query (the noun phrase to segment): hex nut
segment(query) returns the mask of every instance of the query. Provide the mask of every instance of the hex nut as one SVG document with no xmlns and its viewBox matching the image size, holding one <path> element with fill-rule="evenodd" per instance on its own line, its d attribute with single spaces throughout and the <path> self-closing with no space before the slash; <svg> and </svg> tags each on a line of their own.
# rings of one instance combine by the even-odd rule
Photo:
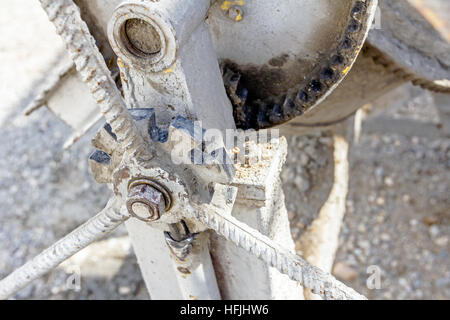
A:
<svg viewBox="0 0 450 320">
<path fill-rule="evenodd" d="M 127 209 L 130 215 L 142 221 L 149 222 L 159 220 L 166 209 L 166 202 L 163 193 L 162 193 L 148 184 L 140 184 L 130 188 L 126 202 Z"/>
</svg>

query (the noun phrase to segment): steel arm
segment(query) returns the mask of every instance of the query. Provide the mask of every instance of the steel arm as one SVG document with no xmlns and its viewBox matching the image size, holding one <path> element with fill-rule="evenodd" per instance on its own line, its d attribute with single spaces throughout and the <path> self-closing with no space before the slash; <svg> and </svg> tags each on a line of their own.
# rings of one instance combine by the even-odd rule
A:
<svg viewBox="0 0 450 320">
<path fill-rule="evenodd" d="M 129 218 L 127 211 L 118 209 L 120 206 L 116 198 L 111 198 L 108 202 L 105 208 L 91 219 L 48 248 L 30 261 L 0 281 L 0 299 L 6 299 L 35 280 L 53 269 L 70 257 L 95 241 L 103 237 L 112 231 Z"/>
</svg>

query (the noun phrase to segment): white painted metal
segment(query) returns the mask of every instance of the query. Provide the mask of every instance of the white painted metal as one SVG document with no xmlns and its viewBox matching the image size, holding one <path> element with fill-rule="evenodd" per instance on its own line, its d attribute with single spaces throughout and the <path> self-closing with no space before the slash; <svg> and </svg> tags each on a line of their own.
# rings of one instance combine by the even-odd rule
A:
<svg viewBox="0 0 450 320">
<path fill-rule="evenodd" d="M 125 85 L 124 89 L 130 107 L 155 108 L 158 125 L 166 125 L 176 116 L 181 115 L 188 118 L 203 121 L 203 128 L 216 128 L 222 130 L 234 127 L 231 104 L 226 95 L 214 48 L 207 28 L 204 22 L 209 5 L 209 0 L 196 1 L 188 4 L 170 0 L 161 2 L 127 2 L 116 10 L 110 23 L 109 36 L 113 49 L 120 58 L 119 64 Z M 149 23 L 158 31 L 160 39 L 164 39 L 167 43 L 162 43 L 161 52 L 150 58 L 144 59 L 135 56 L 127 50 L 121 39 L 121 29 L 125 19 L 139 18 Z"/>
<path fill-rule="evenodd" d="M 172 258 L 164 237 L 163 231 L 151 227 L 135 218 L 126 222 L 126 224 L 141 271 L 151 298 L 157 300 L 165 300 L 174 299 L 179 300 L 216 299 L 220 299 L 220 295 L 218 289 L 207 247 L 195 255 L 196 262 L 196 266 L 190 270 L 191 274 L 187 275 L 177 270 L 178 265 Z M 208 243 L 200 241 L 196 245 L 203 245 Z"/>
<path fill-rule="evenodd" d="M 177 280 L 181 291 L 185 300 L 206 300 L 204 299 L 220 300 L 221 298 L 209 252 L 209 234 L 204 232 L 196 235 L 195 239 L 189 253 L 186 258 L 182 261 L 171 252 L 171 258 L 175 263 L 173 264 L 176 269 Z"/>
<path fill-rule="evenodd" d="M 286 208 L 284 202 L 284 196 L 279 178 L 280 171 L 285 159 L 287 148 L 286 140 L 282 137 L 280 140 L 274 139 L 270 143 L 258 145 L 252 143 L 250 153 L 262 155 L 257 164 L 250 166 L 241 165 L 237 167 L 236 179 L 232 185 L 238 187 L 238 194 L 232 213 L 234 217 L 267 236 L 290 252 L 294 252 L 294 244 L 291 236 Z M 215 235 L 212 239 L 212 253 L 221 292 L 224 299 L 302 299 L 302 286 L 287 277 L 246 251 L 219 236 Z"/>
<path fill-rule="evenodd" d="M 120 59 L 119 64 L 124 85 L 124 92 L 129 107 L 155 108 L 158 125 L 162 126 L 167 125 L 177 114 L 203 121 L 204 128 L 217 128 L 223 130 L 234 127 L 231 104 L 226 95 L 214 49 L 204 20 L 211 1 L 207 0 L 191 2 L 189 6 L 184 2 L 170 0 L 162 2 L 127 2 L 116 10 L 110 22 L 109 35 L 111 45 Z M 126 224 L 148 289 L 152 299 L 221 299 L 209 253 L 208 238 L 205 234 L 195 240 L 190 258 L 196 262 L 189 267 L 190 275 L 180 272 L 178 262 L 170 256 L 169 250 L 161 230 L 151 228 L 139 222 L 131 221 Z M 143 60 L 130 53 L 121 41 L 121 29 L 124 22 L 133 18 L 137 18 L 147 21 L 157 30 L 160 38 L 165 40 L 161 47 L 161 53 L 148 60 Z"/>
<path fill-rule="evenodd" d="M 185 212 L 185 216 L 201 223 L 226 239 L 260 259 L 272 267 L 276 268 L 281 273 L 287 275 L 292 280 L 301 282 L 306 288 L 311 289 L 313 293 L 318 294 L 324 299 L 343 300 L 365 300 L 366 298 L 337 280 L 333 276 L 310 264 L 300 257 L 292 253 L 266 236 L 230 215 L 222 206 L 217 207 L 214 202 L 199 206 L 188 207 Z M 229 206 L 233 205 L 233 198 L 237 192 L 236 188 L 214 184 L 214 200 L 216 193 L 224 194 L 226 202 Z M 232 190 L 234 196 L 230 194 Z"/>
<path fill-rule="evenodd" d="M 203 121 L 203 128 L 214 128 L 222 131 L 234 128 L 230 102 L 226 96 L 221 75 L 218 66 L 217 57 L 208 30 L 202 20 L 205 16 L 209 1 L 196 2 L 191 9 L 184 8 L 179 14 L 174 6 L 164 9 L 170 1 L 153 4 L 145 4 L 145 10 L 142 3 L 137 7 L 133 4 L 133 13 L 126 11 L 130 3 L 118 9 L 110 23 L 109 33 L 113 48 L 121 59 L 120 64 L 128 104 L 132 107 L 155 107 L 159 125 L 167 123 L 173 115 L 179 114 Z M 283 298 L 298 299 L 302 297 L 301 287 L 240 248 L 221 239 L 214 239 L 213 252 L 224 249 L 219 255 L 225 258 L 215 258 L 216 273 L 220 278 L 220 286 L 225 298 L 258 298 L 262 299 Z M 249 180 L 242 181 L 242 198 L 247 199 L 236 205 L 233 214 L 274 239 L 292 251 L 294 247 L 290 234 L 288 220 L 278 176 L 284 154 L 281 147 L 275 155 L 270 157 L 269 166 L 274 161 L 274 167 L 270 170 L 263 170 L 254 177 L 248 176 Z M 180 287 L 179 274 L 173 273 L 161 234 L 156 230 L 147 230 L 146 235 L 137 235 L 145 231 L 137 228 L 136 222 L 130 221 L 127 225 L 151 295 L 154 298 L 177 297 L 184 296 Z M 119 31 L 125 15 L 127 19 L 134 18 L 144 19 L 160 28 L 160 37 L 175 39 L 174 34 L 179 26 L 170 27 L 161 12 L 173 12 L 178 19 L 172 17 L 170 21 L 183 21 L 184 30 L 191 30 L 192 34 L 181 33 L 176 54 L 169 52 L 163 53 L 155 68 L 148 60 L 146 64 L 126 51 L 126 47 L 121 44 Z M 259 199 L 253 199 L 247 185 L 255 184 L 254 189 L 263 188 L 262 194 L 258 194 Z M 160 270 L 164 270 L 163 278 L 172 278 L 170 288 L 160 277 L 153 278 Z M 195 16 L 202 21 L 187 19 L 180 14 L 191 16 L 190 10 L 196 10 Z M 161 67 L 161 62 L 166 63 L 165 57 L 174 57 L 171 65 L 166 64 Z M 184 25 L 188 22 L 199 26 L 195 29 Z M 158 264 L 153 264 L 147 259 L 150 255 L 152 260 L 159 260 Z M 151 248 L 148 241 L 143 241 L 144 237 L 153 239 Z M 160 13 L 158 19 L 154 19 L 152 11 Z M 224 273 L 218 269 L 228 269 L 230 273 Z M 172 47 L 164 49 L 170 51 Z"/>
<path fill-rule="evenodd" d="M 219 59 L 228 59 L 242 65 L 263 65 L 273 58 L 288 55 L 289 64 L 304 68 L 310 68 L 317 60 L 317 53 L 331 48 L 342 31 L 340 24 L 345 24 L 348 18 L 348 14 L 352 1 L 344 0 L 339 0 L 339 5 L 336 5 L 336 0 L 284 0 L 280 1 L 266 0 L 240 0 L 238 1 L 218 1 L 211 7 L 207 22 L 210 28 Z M 244 12 L 243 19 L 238 22 L 229 19 L 225 13 L 233 5 L 239 5 Z M 297 60 L 301 58 L 301 63 Z"/>
<path fill-rule="evenodd" d="M 234 128 L 230 102 L 226 96 L 215 52 L 205 23 L 185 18 L 175 11 L 175 17 L 170 21 L 188 21 L 194 25 L 198 22 L 198 27 L 194 31 L 191 26 L 192 34 L 182 33 L 176 54 L 170 52 L 162 53 L 162 62 L 167 63 L 166 57 L 178 57 L 169 65 L 160 66 L 161 62 L 157 62 L 156 70 L 150 63 L 145 64 L 137 58 L 130 54 L 120 42 L 120 27 L 123 22 L 124 17 L 145 19 L 160 28 L 162 38 L 174 39 L 174 32 L 179 26 L 170 27 L 161 15 L 157 19 L 153 19 L 153 14 L 142 8 L 142 4 L 137 8 L 133 4 L 133 14 L 127 11 L 128 2 L 116 12 L 110 25 L 109 34 L 113 48 L 122 60 L 119 64 L 126 84 L 124 92 L 131 107 L 155 107 L 159 124 L 166 122 L 175 114 L 179 114 L 203 121 L 203 128 L 213 128 L 221 130 Z M 228 299 L 258 298 L 263 299 L 300 299 L 302 295 L 302 287 L 243 250 L 222 239 L 215 238 L 212 251 L 219 254 L 214 254 L 216 273 L 219 277 L 222 294 Z M 284 160 L 285 144 L 265 163 L 269 167 L 256 173 L 251 170 L 247 174 L 248 179 L 241 181 L 242 186 L 240 191 L 243 201 L 236 205 L 232 214 L 266 234 L 290 250 L 294 251 L 294 245 L 290 235 L 289 224 L 284 204 L 284 199 L 278 177 L 281 164 Z M 163 298 L 173 293 L 178 297 L 182 296 L 183 288 L 175 292 L 160 280 L 152 280 L 158 270 L 164 269 L 164 278 L 170 277 L 173 268 L 168 268 L 167 254 L 164 250 L 165 243 L 161 243 L 161 234 L 152 234 L 160 232 L 147 230 L 147 234 L 141 236 L 154 238 L 151 249 L 136 233 L 144 232 L 132 227 L 136 222 L 130 221 L 127 225 L 138 256 L 150 256 L 159 261 L 157 265 L 149 263 L 148 258 L 139 257 L 141 266 L 152 297 Z M 195 10 L 197 19 L 205 18 L 208 1 L 204 1 L 193 6 L 191 10 Z M 145 8 L 164 13 L 164 2 L 157 5 Z M 181 14 L 191 15 L 185 6 Z M 175 273 L 172 282 L 179 278 L 179 274 Z M 258 198 L 252 199 L 253 194 L 252 189 Z M 174 287 L 179 289 L 180 281 Z"/>
</svg>

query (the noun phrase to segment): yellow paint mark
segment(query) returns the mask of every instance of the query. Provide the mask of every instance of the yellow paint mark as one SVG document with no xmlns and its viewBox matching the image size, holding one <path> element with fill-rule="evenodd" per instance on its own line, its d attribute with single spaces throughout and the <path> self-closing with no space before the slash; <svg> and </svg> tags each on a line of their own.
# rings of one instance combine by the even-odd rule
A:
<svg viewBox="0 0 450 320">
<path fill-rule="evenodd" d="M 168 68 L 163 71 L 164 74 L 172 73 L 174 70 L 175 68 L 176 70 L 176 64 L 172 65 L 174 66 Z"/>
<path fill-rule="evenodd" d="M 119 67 L 123 69 L 124 68 L 129 69 L 129 65 L 125 64 L 121 58 L 118 58 L 117 61 L 117 65 L 118 63 Z"/>
<path fill-rule="evenodd" d="M 192 300 L 199 300 L 198 297 L 191 295 L 189 295 L 189 298 Z"/>
<path fill-rule="evenodd" d="M 223 1 L 220 7 L 222 9 L 220 10 L 226 11 L 230 9 L 231 7 L 236 5 L 243 6 L 244 4 L 244 0 L 235 0 L 231 1 Z M 236 21 L 240 21 L 242 18 L 240 20 L 236 20 Z"/>
<path fill-rule="evenodd" d="M 342 72 L 343 75 L 347 74 L 350 68 L 348 65 Z"/>
<path fill-rule="evenodd" d="M 238 22 L 242 20 L 243 18 L 243 16 L 241 12 L 238 12 L 240 13 L 236 16 L 235 21 Z"/>
<path fill-rule="evenodd" d="M 117 61 L 117 65 L 118 63 L 119 67 L 124 68 L 124 66 L 123 62 L 121 58 L 118 58 Z"/>
</svg>

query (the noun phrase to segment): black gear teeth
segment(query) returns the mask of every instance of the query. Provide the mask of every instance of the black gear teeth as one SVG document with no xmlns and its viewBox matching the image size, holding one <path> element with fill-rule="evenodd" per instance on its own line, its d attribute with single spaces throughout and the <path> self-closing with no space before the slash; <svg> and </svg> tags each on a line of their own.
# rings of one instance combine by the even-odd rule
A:
<svg viewBox="0 0 450 320">
<path fill-rule="evenodd" d="M 243 129 L 260 129 L 269 128 L 286 122 L 304 113 L 314 106 L 327 92 L 331 87 L 345 76 L 349 69 L 351 64 L 356 58 L 362 46 L 364 35 L 360 32 L 366 29 L 368 22 L 368 9 L 373 4 L 373 0 L 358 0 L 353 3 L 345 30 L 336 47 L 326 56 L 330 57 L 314 69 L 297 88 L 292 88 L 280 96 L 270 97 L 263 102 L 241 86 L 241 72 L 234 70 L 226 64 L 222 65 L 223 78 L 227 93 L 234 107 L 234 116 L 237 127 Z"/>
<path fill-rule="evenodd" d="M 100 150 L 95 150 L 89 157 L 89 159 L 94 161 L 99 164 L 107 166 L 109 166 L 111 159 L 109 155 L 104 152 Z"/>
</svg>

